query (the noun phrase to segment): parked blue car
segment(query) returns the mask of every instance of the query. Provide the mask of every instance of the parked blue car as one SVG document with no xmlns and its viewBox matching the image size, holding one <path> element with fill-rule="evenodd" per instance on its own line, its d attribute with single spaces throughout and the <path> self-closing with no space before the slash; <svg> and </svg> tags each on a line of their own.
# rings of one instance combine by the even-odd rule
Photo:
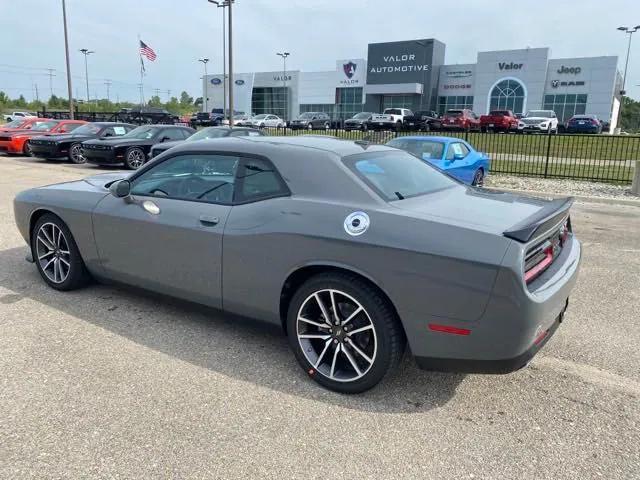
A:
<svg viewBox="0 0 640 480">
<path fill-rule="evenodd" d="M 402 136 L 390 140 L 386 145 L 404 150 L 431 164 L 464 183 L 476 186 L 482 186 L 490 168 L 490 159 L 486 153 L 478 152 L 467 142 L 458 138 L 450 137 L 426 136 Z"/>
</svg>

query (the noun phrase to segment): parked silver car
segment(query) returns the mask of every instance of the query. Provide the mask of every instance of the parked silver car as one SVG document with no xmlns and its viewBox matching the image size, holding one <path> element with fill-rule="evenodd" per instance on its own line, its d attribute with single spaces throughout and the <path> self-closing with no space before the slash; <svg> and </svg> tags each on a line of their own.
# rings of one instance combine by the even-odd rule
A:
<svg viewBox="0 0 640 480">
<path fill-rule="evenodd" d="M 179 144 L 132 174 L 113 173 L 23 191 L 15 199 L 15 219 L 43 281 L 57 290 L 71 290 L 85 285 L 91 277 L 125 283 L 283 326 L 297 359 L 309 377 L 328 388 L 347 393 L 361 392 L 375 385 L 399 364 L 407 340 L 419 366 L 431 369 L 476 372 L 508 372 L 524 366 L 549 338 L 562 320 L 579 269 L 581 247 L 572 234 L 569 214 L 571 199 L 547 201 L 465 186 L 407 152 L 389 147 L 317 136 L 224 138 Z"/>
</svg>

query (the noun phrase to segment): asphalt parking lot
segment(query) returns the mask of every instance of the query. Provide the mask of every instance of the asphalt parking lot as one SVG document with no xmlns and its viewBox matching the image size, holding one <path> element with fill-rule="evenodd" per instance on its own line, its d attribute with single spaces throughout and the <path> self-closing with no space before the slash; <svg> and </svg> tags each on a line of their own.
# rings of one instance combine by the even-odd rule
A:
<svg viewBox="0 0 640 480">
<path fill-rule="evenodd" d="M 33 265 L 23 261 L 28 250 L 13 223 L 12 199 L 18 191 L 34 186 L 73 179 L 102 171 L 94 167 L 49 163 L 32 159 L 0 156 L 0 478 L 435 478 L 638 479 L 640 472 L 640 207 L 577 202 L 573 209 L 573 226 L 584 246 L 583 266 L 565 320 L 556 334 L 527 368 L 506 376 L 444 374 L 419 371 L 408 357 L 395 377 L 362 396 L 345 396 L 326 391 L 307 379 L 290 352 L 283 335 L 254 323 L 180 302 L 119 287 L 97 285 L 64 295 L 45 286 Z"/>
</svg>

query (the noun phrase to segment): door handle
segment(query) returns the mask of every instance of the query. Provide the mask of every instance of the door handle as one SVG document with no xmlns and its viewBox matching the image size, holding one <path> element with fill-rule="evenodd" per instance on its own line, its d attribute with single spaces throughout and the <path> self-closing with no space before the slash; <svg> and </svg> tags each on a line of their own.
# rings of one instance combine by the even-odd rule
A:
<svg viewBox="0 0 640 480">
<path fill-rule="evenodd" d="M 199 220 L 202 225 L 207 226 L 213 226 L 217 225 L 220 221 L 218 217 L 209 216 L 205 215 L 200 215 Z"/>
</svg>

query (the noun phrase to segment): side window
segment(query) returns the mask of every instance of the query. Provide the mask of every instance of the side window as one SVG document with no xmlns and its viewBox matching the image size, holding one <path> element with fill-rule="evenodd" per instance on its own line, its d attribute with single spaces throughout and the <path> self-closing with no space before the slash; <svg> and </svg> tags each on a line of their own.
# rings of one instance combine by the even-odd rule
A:
<svg viewBox="0 0 640 480">
<path fill-rule="evenodd" d="M 461 155 L 465 158 L 469 151 L 465 145 L 460 143 L 451 143 L 447 151 L 446 160 L 453 161 L 456 154 Z"/>
<path fill-rule="evenodd" d="M 247 131 L 245 130 L 235 130 L 235 129 L 230 132 L 230 136 L 232 137 L 247 136 Z"/>
<path fill-rule="evenodd" d="M 159 136 L 159 140 L 165 139 L 165 141 L 171 141 L 184 140 L 185 138 L 181 129 L 173 129 L 169 128 L 171 129 L 166 129 L 161 132 Z"/>
<path fill-rule="evenodd" d="M 60 132 L 70 132 L 81 126 L 83 124 L 77 123 L 69 123 L 62 125 L 60 128 Z"/>
<path fill-rule="evenodd" d="M 253 201 L 280 196 L 288 195 L 289 191 L 284 182 L 272 164 L 266 160 L 245 158 L 242 162 L 237 174 L 237 185 L 235 202 L 240 203 Z"/>
<path fill-rule="evenodd" d="M 221 204 L 231 204 L 233 199 L 235 179 L 240 159 L 236 156 L 211 154 L 190 154 L 176 156 L 158 164 L 133 180 L 131 190 L 132 195 L 164 197 L 183 200 L 200 201 Z"/>
<path fill-rule="evenodd" d="M 264 135 L 263 132 L 259 131 L 249 131 L 247 132 L 248 136 L 262 136 Z"/>
</svg>

